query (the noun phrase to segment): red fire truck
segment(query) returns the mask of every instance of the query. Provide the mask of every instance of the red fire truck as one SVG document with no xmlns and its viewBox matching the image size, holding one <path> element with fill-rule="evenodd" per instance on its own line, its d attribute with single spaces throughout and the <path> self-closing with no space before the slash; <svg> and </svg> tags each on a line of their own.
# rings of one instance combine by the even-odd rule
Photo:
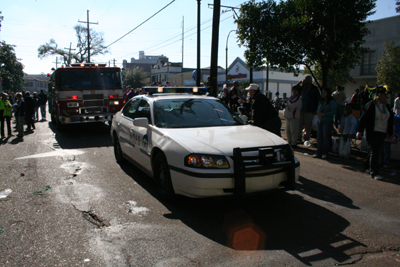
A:
<svg viewBox="0 0 400 267">
<path fill-rule="evenodd" d="M 108 122 L 110 125 L 114 114 L 120 110 L 124 105 L 122 79 L 121 69 L 117 67 L 106 67 L 106 64 L 84 63 L 77 63 L 67 67 L 58 68 L 50 75 L 49 94 L 50 92 L 49 103 L 49 110 L 52 122 L 56 124 L 59 131 L 64 130 L 67 125 L 82 123 Z"/>
</svg>

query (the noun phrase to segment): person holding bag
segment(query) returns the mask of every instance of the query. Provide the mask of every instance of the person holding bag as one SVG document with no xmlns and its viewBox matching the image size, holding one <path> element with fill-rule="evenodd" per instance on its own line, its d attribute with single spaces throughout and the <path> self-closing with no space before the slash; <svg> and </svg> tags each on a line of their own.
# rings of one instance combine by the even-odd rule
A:
<svg viewBox="0 0 400 267">
<path fill-rule="evenodd" d="M 380 180 L 384 178 L 379 173 L 379 155 L 380 149 L 387 135 L 391 135 L 393 131 L 394 114 L 390 107 L 386 102 L 388 92 L 384 86 L 376 86 L 376 98 L 365 105 L 365 111 L 361 116 L 357 134 L 357 138 L 360 140 L 365 129 L 365 138 L 370 148 L 367 158 L 364 164 L 365 171 L 370 174 L 373 179 Z"/>
<path fill-rule="evenodd" d="M 300 94 L 301 86 L 295 85 L 292 89 L 292 95 L 289 99 L 284 101 L 284 116 L 286 120 L 286 128 L 287 138 L 289 143 L 293 148 L 297 148 L 297 142 L 299 133 L 300 123 L 300 112 L 302 105 L 301 97 Z"/>
</svg>

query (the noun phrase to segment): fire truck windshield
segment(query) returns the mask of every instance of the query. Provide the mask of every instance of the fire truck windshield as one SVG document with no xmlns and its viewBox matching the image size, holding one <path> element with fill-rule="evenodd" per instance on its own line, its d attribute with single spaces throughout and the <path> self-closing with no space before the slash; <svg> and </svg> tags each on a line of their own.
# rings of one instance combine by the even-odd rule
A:
<svg viewBox="0 0 400 267">
<path fill-rule="evenodd" d="M 56 75 L 56 87 L 60 90 L 68 90 L 75 89 L 79 90 L 88 89 L 111 89 L 122 88 L 121 75 L 119 71 L 115 70 L 90 69 L 80 70 L 75 70 L 61 69 Z"/>
</svg>

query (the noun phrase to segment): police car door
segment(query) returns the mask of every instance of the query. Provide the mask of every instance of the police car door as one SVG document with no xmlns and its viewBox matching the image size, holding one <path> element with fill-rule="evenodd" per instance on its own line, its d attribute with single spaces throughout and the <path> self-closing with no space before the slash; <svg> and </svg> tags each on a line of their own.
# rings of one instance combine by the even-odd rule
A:
<svg viewBox="0 0 400 267">
<path fill-rule="evenodd" d="M 137 110 L 141 99 L 139 98 L 136 99 L 134 98 L 126 104 L 123 110 L 122 114 L 122 118 L 119 125 L 119 136 L 121 148 L 124 153 L 132 159 L 134 160 L 133 156 L 134 154 L 134 147 L 135 145 L 132 134 L 133 132 L 132 128 L 133 126 L 133 121 L 137 114 Z"/>
<path fill-rule="evenodd" d="M 132 139 L 135 145 L 134 147 L 135 151 L 134 159 L 139 163 L 139 165 L 149 171 L 151 170 L 150 156 L 151 146 L 152 148 L 151 141 L 151 127 L 141 127 L 132 125 Z M 141 99 L 134 119 L 141 118 L 147 118 L 150 125 L 153 125 L 150 113 L 150 106 L 147 100 Z"/>
</svg>

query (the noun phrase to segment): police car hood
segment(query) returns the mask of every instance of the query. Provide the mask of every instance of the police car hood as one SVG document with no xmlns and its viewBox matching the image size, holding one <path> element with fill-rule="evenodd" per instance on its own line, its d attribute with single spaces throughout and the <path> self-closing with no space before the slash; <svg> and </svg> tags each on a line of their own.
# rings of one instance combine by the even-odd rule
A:
<svg viewBox="0 0 400 267">
<path fill-rule="evenodd" d="M 200 128 L 168 129 L 167 134 L 173 140 L 193 153 L 233 155 L 233 147 L 239 147 L 241 148 L 250 147 L 271 146 L 287 144 L 282 138 L 270 132 L 258 127 L 250 125 L 244 125 L 242 126 L 205 127 Z"/>
</svg>

